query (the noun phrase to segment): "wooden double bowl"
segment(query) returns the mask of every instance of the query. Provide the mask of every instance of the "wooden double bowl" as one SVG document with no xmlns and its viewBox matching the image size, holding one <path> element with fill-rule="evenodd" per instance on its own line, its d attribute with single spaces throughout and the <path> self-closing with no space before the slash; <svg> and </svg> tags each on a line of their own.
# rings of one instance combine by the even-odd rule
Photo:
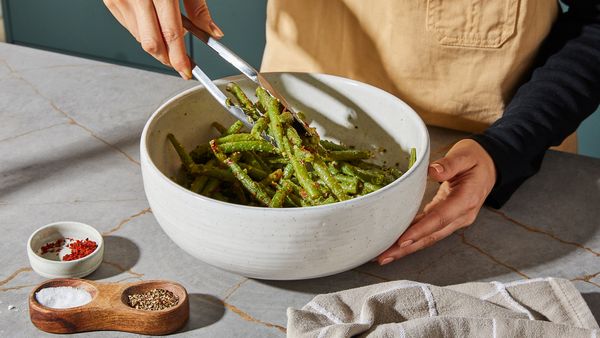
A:
<svg viewBox="0 0 600 338">
<path fill-rule="evenodd" d="M 161 335 L 174 332 L 183 327 L 189 318 L 189 301 L 187 292 L 184 287 L 177 283 L 169 281 L 154 280 L 130 283 L 101 283 L 80 279 L 54 279 L 45 282 L 34 288 L 29 297 L 29 309 L 31 322 L 41 330 L 52 333 L 71 333 L 102 330 L 122 331 L 150 335 Z M 36 299 L 35 294 L 43 288 L 60 286 L 80 288 L 90 293 L 93 298 L 90 302 L 81 306 L 63 309 L 56 309 L 43 306 Z M 170 291 L 179 298 L 178 304 L 167 309 L 152 311 L 135 309 L 128 304 L 128 295 L 143 293 L 152 289 L 164 289 Z"/>
</svg>

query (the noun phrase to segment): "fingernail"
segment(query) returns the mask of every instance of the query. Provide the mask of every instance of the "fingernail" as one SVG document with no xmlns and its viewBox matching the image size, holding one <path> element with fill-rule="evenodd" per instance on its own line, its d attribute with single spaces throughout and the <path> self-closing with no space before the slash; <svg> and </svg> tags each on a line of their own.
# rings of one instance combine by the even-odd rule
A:
<svg viewBox="0 0 600 338">
<path fill-rule="evenodd" d="M 399 246 L 401 248 L 403 248 L 412 244 L 413 242 L 413 240 L 408 240 L 401 242 Z"/>
<path fill-rule="evenodd" d="M 381 265 L 385 265 L 391 263 L 394 259 L 392 257 L 388 257 L 384 259 L 383 259 L 380 264 Z"/>
<path fill-rule="evenodd" d="M 224 35 L 223 31 L 213 22 L 212 21 L 209 25 L 211 32 L 211 33 L 214 37 L 219 39 L 223 37 Z"/>
<path fill-rule="evenodd" d="M 187 79 L 191 79 L 192 77 L 192 73 L 190 69 L 186 69 L 184 73 L 186 75 Z"/>
<path fill-rule="evenodd" d="M 189 80 L 191 78 L 189 77 L 182 71 L 177 72 L 179 73 L 181 77 L 185 80 Z"/>
<path fill-rule="evenodd" d="M 437 163 L 433 163 L 429 166 L 432 168 L 438 173 L 442 173 L 444 170 L 443 166 Z"/>
</svg>

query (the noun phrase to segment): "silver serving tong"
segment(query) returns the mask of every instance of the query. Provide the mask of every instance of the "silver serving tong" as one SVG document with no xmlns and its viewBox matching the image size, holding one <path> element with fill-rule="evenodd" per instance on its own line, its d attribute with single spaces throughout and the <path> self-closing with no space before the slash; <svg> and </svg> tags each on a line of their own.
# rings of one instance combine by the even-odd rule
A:
<svg viewBox="0 0 600 338">
<path fill-rule="evenodd" d="M 220 42 L 212 37 L 207 33 L 193 24 L 186 16 L 182 15 L 182 22 L 185 29 L 215 51 L 220 56 L 236 68 L 249 79 L 266 90 L 269 94 L 278 99 L 285 109 L 291 113 L 294 118 L 293 126 L 301 135 L 312 136 L 314 131 L 302 120 L 297 115 L 282 95 L 280 95 L 262 75 L 250 65 Z M 253 123 L 244 112 L 243 110 L 236 106 L 228 104 L 227 97 L 196 64 L 192 70 L 192 74 L 225 109 L 237 119 L 243 122 L 247 127 L 251 128 Z"/>
</svg>

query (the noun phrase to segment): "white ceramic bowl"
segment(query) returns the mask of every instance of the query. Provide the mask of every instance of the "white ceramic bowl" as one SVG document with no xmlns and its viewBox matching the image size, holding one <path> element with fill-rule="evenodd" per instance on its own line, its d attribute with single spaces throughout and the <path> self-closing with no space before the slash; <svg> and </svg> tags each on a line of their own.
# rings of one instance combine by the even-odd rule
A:
<svg viewBox="0 0 600 338">
<path fill-rule="evenodd" d="M 350 200 L 317 207 L 274 209 L 236 205 L 215 200 L 188 191 L 171 180 L 180 166 L 180 161 L 165 136 L 172 132 L 190 150 L 196 145 L 217 135 L 209 125 L 215 120 L 227 125 L 234 121 L 202 87 L 192 88 L 170 99 L 155 112 L 146 124 L 141 139 L 141 165 L 145 191 L 154 215 L 165 232 L 182 249 L 206 263 L 252 278 L 282 280 L 301 279 L 330 275 L 350 269 L 369 261 L 390 246 L 408 226 L 419 208 L 425 189 L 429 150 L 428 132 L 422 120 L 408 105 L 390 94 L 374 87 L 352 80 L 321 74 L 267 73 L 270 82 L 285 95 L 296 109 L 303 111 L 324 138 L 336 139 L 361 148 L 383 147 L 387 150 L 377 159 L 406 168 L 409 147 L 416 147 L 418 161 L 407 173 L 391 184 L 371 194 Z M 228 81 L 234 80 L 248 93 L 253 93 L 256 86 L 241 78 L 231 78 L 217 82 L 222 89 Z"/>
<path fill-rule="evenodd" d="M 33 270 L 40 275 L 47 278 L 78 278 L 86 276 L 95 271 L 100 265 L 103 259 L 104 247 L 103 237 L 96 229 L 89 225 L 77 222 L 56 222 L 44 226 L 35 231 L 30 237 L 27 244 L 27 251 L 30 264 Z M 87 238 L 96 242 L 98 246 L 91 254 L 82 258 L 70 261 L 61 261 L 58 255 L 51 254 L 47 254 L 43 256 L 39 254 L 40 248 L 47 243 L 56 241 L 61 238 L 70 238 L 83 240 Z"/>
</svg>

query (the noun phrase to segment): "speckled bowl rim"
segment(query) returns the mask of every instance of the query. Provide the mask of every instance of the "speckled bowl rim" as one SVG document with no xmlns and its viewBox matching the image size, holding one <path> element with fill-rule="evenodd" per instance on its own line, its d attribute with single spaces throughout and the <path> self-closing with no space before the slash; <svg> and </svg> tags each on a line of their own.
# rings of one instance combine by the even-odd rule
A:
<svg viewBox="0 0 600 338">
<path fill-rule="evenodd" d="M 169 185 L 174 187 L 186 195 L 196 199 L 225 206 L 234 209 L 244 209 L 250 211 L 267 212 L 280 213 L 286 213 L 302 211 L 310 212 L 342 207 L 351 207 L 356 204 L 367 203 L 372 199 L 385 192 L 398 186 L 412 174 L 415 172 L 416 168 L 420 166 L 424 160 L 424 156 L 417 156 L 417 160 L 409 170 L 396 180 L 374 192 L 347 200 L 324 205 L 289 208 L 271 208 L 259 206 L 248 206 L 221 201 L 198 194 L 186 189 L 170 179 L 155 165 L 148 151 L 147 143 L 148 131 L 158 118 L 164 114 L 167 107 L 173 103 L 200 90 L 206 90 L 204 86 L 198 85 L 182 92 L 174 96 L 166 101 L 158 107 L 145 124 L 141 137 L 140 150 L 148 160 L 150 169 L 158 173 L 162 181 L 167 181 Z M 376 91 L 388 96 L 399 104 L 405 108 L 405 112 L 413 117 L 420 132 L 421 141 L 426 154 L 430 144 L 430 140 L 428 130 L 425 124 L 418 114 L 405 102 L 388 92 L 375 86 L 351 79 L 327 74 L 317 73 L 289 72 L 265 72 L 264 75 L 314 75 L 321 77 L 349 83 L 353 85 Z M 214 81 L 216 85 L 226 84 L 228 82 L 247 79 L 242 75 L 227 77 Z"/>
<path fill-rule="evenodd" d="M 101 233 L 91 225 L 74 221 L 59 221 L 44 225 L 33 232 L 30 236 L 27 242 L 27 251 L 33 254 L 29 256 L 44 264 L 65 265 L 69 264 L 74 265 L 89 260 L 98 255 L 103 255 L 104 243 L 104 239 Z M 97 248 L 90 254 L 84 257 L 75 260 L 65 261 L 60 260 L 56 261 L 45 258 L 37 254 L 37 253 L 32 247 L 32 241 L 36 234 L 37 234 L 43 230 L 65 224 L 67 223 L 74 224 L 85 227 L 98 235 L 99 241 L 97 244 Z M 98 268 L 99 264 L 95 264 L 93 269 L 87 269 L 93 271 Z M 59 279 L 62 275 L 56 275 Z M 100 260 L 101 263 L 102 258 Z"/>
</svg>

